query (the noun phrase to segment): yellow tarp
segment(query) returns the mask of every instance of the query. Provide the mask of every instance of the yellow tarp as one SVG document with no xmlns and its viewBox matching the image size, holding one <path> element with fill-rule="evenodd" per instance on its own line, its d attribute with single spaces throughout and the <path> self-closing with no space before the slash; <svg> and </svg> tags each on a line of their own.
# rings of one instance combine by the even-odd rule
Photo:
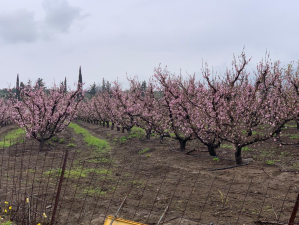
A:
<svg viewBox="0 0 299 225">
<path fill-rule="evenodd" d="M 116 218 L 113 223 L 113 225 L 147 225 L 145 224 L 136 222 L 127 220 L 120 218 Z M 113 216 L 107 216 L 107 220 L 106 218 L 104 225 L 110 225 L 111 222 L 113 218 Z"/>
</svg>

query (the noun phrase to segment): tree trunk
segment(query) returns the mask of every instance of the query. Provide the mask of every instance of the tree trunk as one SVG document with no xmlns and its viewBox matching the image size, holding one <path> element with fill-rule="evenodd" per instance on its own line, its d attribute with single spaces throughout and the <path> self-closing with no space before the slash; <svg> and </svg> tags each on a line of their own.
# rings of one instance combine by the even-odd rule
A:
<svg viewBox="0 0 299 225">
<path fill-rule="evenodd" d="M 41 153 L 44 149 L 44 145 L 45 143 L 43 139 L 41 139 L 40 142 L 39 150 Z"/>
<path fill-rule="evenodd" d="M 128 134 L 129 133 L 130 135 L 131 131 L 131 128 L 126 128 Z"/>
<path fill-rule="evenodd" d="M 125 128 L 123 126 L 121 132 L 122 133 L 124 133 Z"/>
<path fill-rule="evenodd" d="M 252 130 L 250 128 L 247 132 L 247 134 L 248 136 L 252 136 Z"/>
<path fill-rule="evenodd" d="M 242 159 L 241 153 L 242 147 L 238 146 L 238 144 L 234 144 L 235 152 L 235 161 L 237 165 L 239 165 L 243 163 L 242 160 Z"/>
<path fill-rule="evenodd" d="M 185 151 L 186 144 L 187 140 L 181 139 L 179 140 L 180 144 L 180 151 L 183 151 L 181 152 Z"/>
<path fill-rule="evenodd" d="M 208 151 L 211 157 L 212 156 L 216 156 L 216 148 L 212 145 L 208 145 Z"/>
<path fill-rule="evenodd" d="M 296 118 L 295 116 L 295 120 L 297 127 L 298 131 L 299 129 L 299 113 Z"/>
<path fill-rule="evenodd" d="M 105 121 L 103 121 L 102 126 L 105 127 Z"/>
<path fill-rule="evenodd" d="M 107 123 L 107 128 L 109 128 L 109 121 L 105 122 Z"/>
<path fill-rule="evenodd" d="M 120 127 L 118 125 L 117 127 L 117 131 L 120 131 Z"/>
<path fill-rule="evenodd" d="M 146 130 L 146 139 L 150 139 L 151 133 L 151 129 L 147 129 L 149 130 Z"/>
<path fill-rule="evenodd" d="M 114 130 L 114 123 L 112 123 L 111 128 L 111 130 Z"/>
</svg>

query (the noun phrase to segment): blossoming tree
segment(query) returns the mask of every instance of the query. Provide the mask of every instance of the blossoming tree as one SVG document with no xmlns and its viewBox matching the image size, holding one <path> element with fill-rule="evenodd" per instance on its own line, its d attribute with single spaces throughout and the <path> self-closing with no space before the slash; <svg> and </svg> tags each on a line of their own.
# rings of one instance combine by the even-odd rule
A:
<svg viewBox="0 0 299 225">
<path fill-rule="evenodd" d="M 6 125 L 9 122 L 10 118 L 10 109 L 9 105 L 4 99 L 0 99 L 0 125 L 1 127 Z"/>
<path fill-rule="evenodd" d="M 11 112 L 11 116 L 15 123 L 21 127 L 25 128 L 27 136 L 34 138 L 40 142 L 39 150 L 43 152 L 45 141 L 46 141 L 65 129 L 65 128 L 76 115 L 76 110 L 79 103 L 83 98 L 84 96 L 77 98 L 77 94 L 82 93 L 82 88 L 80 84 L 78 85 L 76 90 L 65 93 L 61 87 L 57 87 L 54 83 L 54 87 L 50 91 L 48 95 L 43 88 L 36 85 L 32 88 L 30 86 L 27 90 L 23 89 L 20 90 L 20 94 L 22 101 L 18 101 L 15 97 L 10 94 L 10 103 L 12 108 Z"/>
<path fill-rule="evenodd" d="M 250 82 L 249 78 L 249 74 L 244 71 L 238 74 L 239 68 L 234 60 L 234 62 L 236 73 L 228 71 L 226 78 L 222 80 L 222 88 L 224 93 L 227 93 L 220 103 L 219 112 L 218 110 L 219 118 L 220 132 L 219 134 L 222 139 L 233 144 L 235 153 L 235 158 L 236 164 L 242 164 L 241 152 L 243 147 L 256 142 L 264 141 L 274 136 L 281 128 L 285 123 L 291 119 L 290 115 L 290 111 L 287 103 L 283 97 L 284 92 L 282 82 L 282 71 L 279 67 L 279 63 L 275 63 L 272 67 L 268 59 L 265 64 L 261 62 L 258 66 L 258 70 L 254 78 Z M 242 53 L 243 60 L 245 60 L 245 54 Z M 260 97 L 256 96 L 259 91 Z"/>
</svg>

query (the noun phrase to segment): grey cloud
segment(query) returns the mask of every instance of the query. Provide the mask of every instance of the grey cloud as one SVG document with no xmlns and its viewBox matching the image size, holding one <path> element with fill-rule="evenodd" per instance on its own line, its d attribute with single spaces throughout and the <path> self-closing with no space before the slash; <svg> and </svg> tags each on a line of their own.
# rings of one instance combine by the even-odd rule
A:
<svg viewBox="0 0 299 225">
<path fill-rule="evenodd" d="M 26 9 L 22 9 L 12 12 L 6 12 L 4 11 L 0 12 L 0 42 L 3 41 L 6 43 L 17 43 L 21 42 L 26 43 L 31 43 L 41 39 L 46 41 L 53 40 L 55 33 L 63 33 L 67 32 L 75 20 L 81 20 L 87 17 L 88 14 L 80 15 L 81 9 L 77 7 L 73 7 L 68 4 L 67 0 L 44 0 L 42 4 L 44 8 L 46 15 L 45 19 L 42 21 L 34 21 L 34 12 L 29 11 Z"/>
<path fill-rule="evenodd" d="M 2 12 L 0 15 L 0 38 L 5 41 L 11 43 L 24 42 L 28 43 L 33 42 L 37 39 L 37 35 L 36 24 L 34 20 L 34 13 L 26 10 L 27 9 L 21 9 L 11 13 Z"/>
<path fill-rule="evenodd" d="M 43 7 L 46 13 L 45 23 L 51 28 L 58 31 L 63 33 L 68 31 L 74 21 L 83 19 L 88 16 L 88 14 L 82 15 L 80 15 L 81 8 L 75 7 L 70 6 L 66 0 L 44 0 L 42 4 Z"/>
</svg>

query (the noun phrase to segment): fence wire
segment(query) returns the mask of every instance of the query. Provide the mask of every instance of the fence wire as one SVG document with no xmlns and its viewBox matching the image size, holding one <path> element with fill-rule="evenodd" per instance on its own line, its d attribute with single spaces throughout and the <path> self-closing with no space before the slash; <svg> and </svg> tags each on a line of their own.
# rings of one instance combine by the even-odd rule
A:
<svg viewBox="0 0 299 225">
<path fill-rule="evenodd" d="M 37 224 L 103 224 L 106 217 L 116 213 L 124 199 L 126 199 L 117 216 L 125 219 L 147 224 L 157 224 L 159 220 L 165 225 L 176 224 L 192 225 L 223 224 L 288 224 L 292 214 L 293 224 L 299 224 L 299 217 L 295 215 L 298 209 L 297 199 L 298 191 L 294 186 L 282 187 L 285 191 L 281 193 L 278 188 L 262 182 L 256 177 L 249 179 L 247 183 L 240 184 L 234 177 L 230 179 L 199 170 L 190 172 L 178 168 L 174 169 L 166 155 L 162 161 L 156 162 L 148 162 L 142 158 L 138 161 L 132 159 L 128 156 L 122 159 L 116 159 L 112 156 L 103 155 L 102 159 L 91 159 L 82 157 L 82 152 L 70 149 L 60 150 L 46 147 L 44 151 L 40 153 L 37 142 L 32 141 L 20 141 L 10 147 L 0 149 L 0 203 L 2 218 L 11 220 L 18 224 L 26 225 Z"/>
</svg>

